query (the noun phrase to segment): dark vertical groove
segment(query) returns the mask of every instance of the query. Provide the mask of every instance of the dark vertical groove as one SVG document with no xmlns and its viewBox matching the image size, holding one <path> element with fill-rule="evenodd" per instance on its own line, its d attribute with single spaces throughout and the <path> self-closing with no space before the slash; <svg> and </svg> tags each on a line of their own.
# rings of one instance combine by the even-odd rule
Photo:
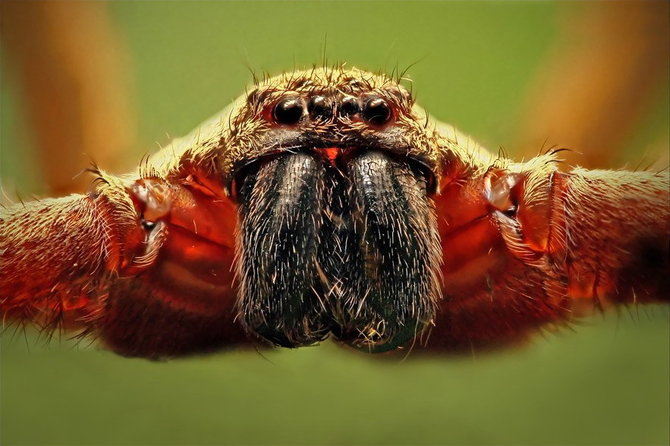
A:
<svg viewBox="0 0 670 446">
<path fill-rule="evenodd" d="M 352 213 L 350 194 L 351 188 L 351 181 L 345 174 L 334 168 L 329 166 L 326 171 L 324 197 L 325 209 L 323 223 L 321 227 L 320 241 L 318 255 L 318 262 L 321 273 L 320 278 L 320 289 L 329 305 L 330 315 L 337 326 L 341 325 L 343 320 L 350 319 L 345 313 L 349 312 L 349 308 L 363 296 L 367 286 L 364 279 L 363 268 L 363 260 L 360 248 L 360 238 L 356 231 Z M 340 330 L 336 328 L 336 335 L 340 336 Z"/>
</svg>

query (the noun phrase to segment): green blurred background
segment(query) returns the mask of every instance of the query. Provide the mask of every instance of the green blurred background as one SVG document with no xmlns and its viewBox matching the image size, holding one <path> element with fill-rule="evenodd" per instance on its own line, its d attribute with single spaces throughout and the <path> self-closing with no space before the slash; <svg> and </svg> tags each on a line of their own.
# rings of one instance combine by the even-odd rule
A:
<svg viewBox="0 0 670 446">
<path fill-rule="evenodd" d="M 670 370 L 669 311 L 664 306 L 623 309 L 590 319 L 571 331 L 537 337 L 531 345 L 515 350 L 464 357 L 443 356 L 378 359 L 326 343 L 317 347 L 292 350 L 232 352 L 200 358 L 159 362 L 121 358 L 93 346 L 64 340 L 48 343 L 31 332 L 3 332 L 0 356 L 0 445 L 364 444 L 669 444 Z M 578 4 L 546 2 L 244 2 L 126 1 L 109 5 L 111 17 L 127 48 L 137 117 L 137 139 L 123 164 L 130 167 L 148 151 L 188 131 L 240 94 L 251 79 L 248 67 L 272 74 L 321 62 L 325 40 L 327 59 L 373 70 L 413 65 L 409 71 L 419 102 L 436 117 L 452 123 L 494 149 L 501 145 L 512 155 L 521 99 L 558 32 L 558 23 Z M 24 105 L 11 64 L 3 56 L 0 113 L 0 180 L 17 188 L 23 196 L 44 192 L 35 164 L 34 142 L 23 118 Z M 667 130 L 668 100 L 666 90 L 649 107 L 620 160 L 636 160 L 640 150 Z"/>
</svg>

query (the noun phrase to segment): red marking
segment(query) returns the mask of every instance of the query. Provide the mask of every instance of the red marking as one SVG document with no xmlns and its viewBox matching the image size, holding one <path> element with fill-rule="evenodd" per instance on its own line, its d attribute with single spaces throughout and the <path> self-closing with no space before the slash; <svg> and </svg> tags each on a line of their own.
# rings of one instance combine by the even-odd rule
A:
<svg viewBox="0 0 670 446">
<path fill-rule="evenodd" d="M 317 149 L 317 150 L 322 153 L 325 158 L 334 166 L 337 159 L 341 154 L 342 153 L 342 149 L 337 147 L 327 147 L 329 148 Z"/>
</svg>

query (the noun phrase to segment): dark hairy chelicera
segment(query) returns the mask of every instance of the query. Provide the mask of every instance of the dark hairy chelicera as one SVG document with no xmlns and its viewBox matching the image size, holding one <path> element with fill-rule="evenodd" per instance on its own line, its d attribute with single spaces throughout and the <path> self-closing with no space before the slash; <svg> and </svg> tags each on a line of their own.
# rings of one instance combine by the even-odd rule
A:
<svg viewBox="0 0 670 446">
<path fill-rule="evenodd" d="M 395 160 L 380 152 L 366 149 L 335 165 L 315 154 L 301 152 L 286 154 L 265 163 L 244 178 L 240 191 L 242 281 L 241 314 L 247 327 L 276 344 L 290 347 L 313 344 L 332 331 L 341 339 L 354 345 L 378 350 L 393 349 L 407 342 L 433 320 L 440 292 L 437 278 L 440 266 L 439 245 L 434 210 L 427 196 L 425 177 L 402 161 Z"/>
</svg>

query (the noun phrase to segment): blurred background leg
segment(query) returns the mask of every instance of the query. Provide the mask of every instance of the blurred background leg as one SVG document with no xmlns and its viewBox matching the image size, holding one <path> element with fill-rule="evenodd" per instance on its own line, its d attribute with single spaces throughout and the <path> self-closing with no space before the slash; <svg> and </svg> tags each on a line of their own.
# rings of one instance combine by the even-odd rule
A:
<svg viewBox="0 0 670 446">
<path fill-rule="evenodd" d="M 8 73 L 18 84 L 23 100 L 29 132 L 34 139 L 41 171 L 46 187 L 44 194 L 60 195 L 88 189 L 91 180 L 88 175 L 76 175 L 90 165 L 91 159 L 110 171 L 121 165 L 121 155 L 133 144 L 135 137 L 134 109 L 129 94 L 128 58 L 118 32 L 110 20 L 107 3 L 95 1 L 0 1 L 1 10 L 0 42 L 8 62 L 3 68 L 11 67 L 13 71 Z"/>
<path fill-rule="evenodd" d="M 545 149 L 551 146 L 567 147 L 574 151 L 560 155 L 569 163 L 591 168 L 621 167 L 621 153 L 632 134 L 661 95 L 668 95 L 669 39 L 669 3 L 665 0 L 637 0 L 633 1 L 619 1 L 572 3 L 566 9 L 558 38 L 545 63 L 541 65 L 535 83 L 529 89 L 517 144 L 526 158 L 537 155 L 543 145 Z M 646 148 L 639 148 L 637 155 L 646 150 L 649 163 L 663 157 L 657 164 L 668 164 L 667 136 L 659 135 L 658 143 Z"/>
</svg>

